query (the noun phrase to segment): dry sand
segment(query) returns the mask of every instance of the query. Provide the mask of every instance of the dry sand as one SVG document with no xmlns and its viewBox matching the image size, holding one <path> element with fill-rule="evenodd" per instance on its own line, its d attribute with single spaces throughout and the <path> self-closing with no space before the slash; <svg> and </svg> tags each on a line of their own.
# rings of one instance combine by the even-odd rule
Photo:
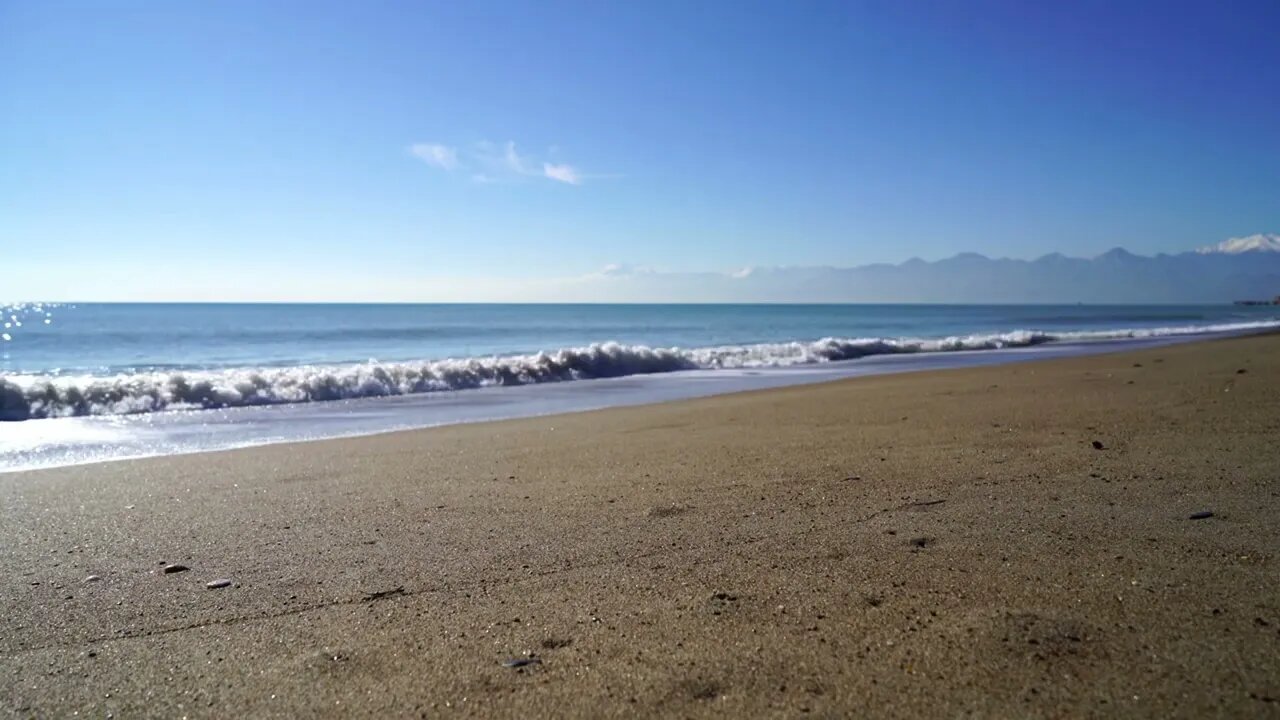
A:
<svg viewBox="0 0 1280 720">
<path fill-rule="evenodd" d="M 0 476 L 3 617 L 0 621 L 0 699 L 4 713 L 26 717 L 377 716 L 881 716 L 885 717 L 1280 716 L 1280 338 L 1274 335 L 1016 366 L 871 378 L 626 409 Z M 502 661 L 532 655 L 542 662 L 513 669 Z M 190 570 L 164 575 L 164 563 L 182 563 Z M 235 581 L 231 588 L 205 589 L 218 577 Z"/>
</svg>

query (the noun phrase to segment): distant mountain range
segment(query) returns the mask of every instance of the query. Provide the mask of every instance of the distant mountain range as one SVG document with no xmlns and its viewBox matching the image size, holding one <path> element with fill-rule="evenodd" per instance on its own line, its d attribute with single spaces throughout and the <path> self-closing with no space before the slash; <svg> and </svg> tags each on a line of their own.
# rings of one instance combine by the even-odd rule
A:
<svg viewBox="0 0 1280 720">
<path fill-rule="evenodd" d="M 1238 300 L 1269 300 L 1280 294 L 1280 234 L 1259 234 L 1176 255 L 1138 256 L 1118 247 L 1091 259 L 1072 258 L 1056 253 L 1033 260 L 994 259 L 970 252 L 934 262 L 915 259 L 899 264 L 876 264 L 850 268 L 820 267 L 749 268 L 735 273 L 666 273 L 613 269 L 578 287 L 596 298 L 625 302 L 661 297 L 677 302 L 845 302 L 1034 303 L 1223 303 Z"/>
</svg>

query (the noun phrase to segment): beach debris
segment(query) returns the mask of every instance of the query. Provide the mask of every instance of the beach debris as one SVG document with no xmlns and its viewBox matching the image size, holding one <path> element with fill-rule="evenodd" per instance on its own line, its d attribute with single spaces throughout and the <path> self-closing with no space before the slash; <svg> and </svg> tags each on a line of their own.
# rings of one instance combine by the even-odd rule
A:
<svg viewBox="0 0 1280 720">
<path fill-rule="evenodd" d="M 921 536 L 910 539 L 910 545 L 915 549 L 923 549 L 934 543 L 934 539 L 933 538 Z"/>
<path fill-rule="evenodd" d="M 683 688 L 692 699 L 698 701 L 712 701 L 718 699 L 723 693 L 723 689 L 718 683 L 706 681 L 700 679 L 696 680 L 689 680 L 682 683 Z"/>
<path fill-rule="evenodd" d="M 1091 444 L 1095 450 L 1101 450 L 1106 449 L 1104 445 L 1101 441 L 1097 440 L 1093 440 Z"/>
<path fill-rule="evenodd" d="M 661 518 L 670 517 L 689 512 L 692 508 L 686 505 L 673 504 L 668 506 L 657 506 L 648 510 L 647 515 L 650 517 Z"/>
<path fill-rule="evenodd" d="M 362 600 L 364 602 L 371 602 L 391 597 L 405 594 L 405 589 L 402 585 L 388 590 L 378 591 L 370 593 L 366 593 Z"/>
<path fill-rule="evenodd" d="M 1197 520 L 1210 518 L 1214 516 L 1214 513 L 1211 511 L 1199 511 L 1189 515 L 1189 519 L 1193 520 Z"/>
<path fill-rule="evenodd" d="M 85 578 L 82 582 L 87 583 L 96 582 L 101 580 L 100 576 L 91 574 Z"/>
<path fill-rule="evenodd" d="M 717 592 L 712 595 L 707 602 L 712 615 L 718 616 L 722 614 L 726 611 L 731 611 L 737 608 L 738 596 L 724 592 Z"/>
<path fill-rule="evenodd" d="M 183 572 L 190 570 L 187 566 L 179 564 L 171 564 L 163 566 L 163 574 L 171 574 Z"/>
<path fill-rule="evenodd" d="M 508 668 L 521 668 L 532 665 L 542 663 L 541 659 L 537 656 L 529 656 L 527 657 L 519 657 L 507 659 L 501 662 L 501 666 Z"/>
<path fill-rule="evenodd" d="M 548 637 L 541 642 L 540 644 L 543 649 L 552 650 L 567 647 L 573 643 L 572 639 L 568 638 Z"/>
<path fill-rule="evenodd" d="M 917 509 L 921 510 L 947 502 L 946 499 L 935 499 L 931 500 L 917 501 L 908 503 L 900 507 L 900 509 Z"/>
<path fill-rule="evenodd" d="M 1241 368 L 1236 370 L 1236 374 L 1246 374 L 1247 370 L 1243 368 Z"/>
<path fill-rule="evenodd" d="M 220 578 L 206 583 L 206 589 L 218 589 L 228 587 L 232 585 L 233 581 L 227 578 Z"/>
</svg>

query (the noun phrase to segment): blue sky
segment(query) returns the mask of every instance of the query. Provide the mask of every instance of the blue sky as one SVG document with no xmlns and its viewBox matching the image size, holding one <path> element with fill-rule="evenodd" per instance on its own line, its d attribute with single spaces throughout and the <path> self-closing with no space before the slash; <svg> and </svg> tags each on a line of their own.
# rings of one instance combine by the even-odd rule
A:
<svg viewBox="0 0 1280 720">
<path fill-rule="evenodd" d="M 634 3 L 28 2 L 0 0 L 0 257 L 6 265 L 0 296 L 93 299 L 389 298 L 448 299 L 494 282 L 576 277 L 619 263 L 680 272 L 774 265 L 850 265 L 975 251 L 994 256 L 1094 255 L 1118 244 L 1138 253 L 1182 251 L 1229 237 L 1280 230 L 1280 65 L 1274 57 L 1280 4 L 1207 2 Z"/>
</svg>

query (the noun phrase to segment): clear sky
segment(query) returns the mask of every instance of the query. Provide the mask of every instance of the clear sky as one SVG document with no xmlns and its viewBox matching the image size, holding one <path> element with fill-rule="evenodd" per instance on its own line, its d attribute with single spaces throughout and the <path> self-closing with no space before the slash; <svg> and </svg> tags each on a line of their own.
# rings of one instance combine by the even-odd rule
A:
<svg viewBox="0 0 1280 720">
<path fill-rule="evenodd" d="M 474 282 L 580 276 L 619 263 L 679 272 L 776 265 L 847 265 L 974 252 L 1028 258 L 1054 251 L 1086 256 L 1120 245 L 1138 253 L 1177 252 L 1231 237 L 1280 230 L 1280 2 L 1254 2 L 580 2 L 154 2 L 0 0 L 0 297 L 107 299 L 369 298 L 444 299 Z"/>
</svg>

